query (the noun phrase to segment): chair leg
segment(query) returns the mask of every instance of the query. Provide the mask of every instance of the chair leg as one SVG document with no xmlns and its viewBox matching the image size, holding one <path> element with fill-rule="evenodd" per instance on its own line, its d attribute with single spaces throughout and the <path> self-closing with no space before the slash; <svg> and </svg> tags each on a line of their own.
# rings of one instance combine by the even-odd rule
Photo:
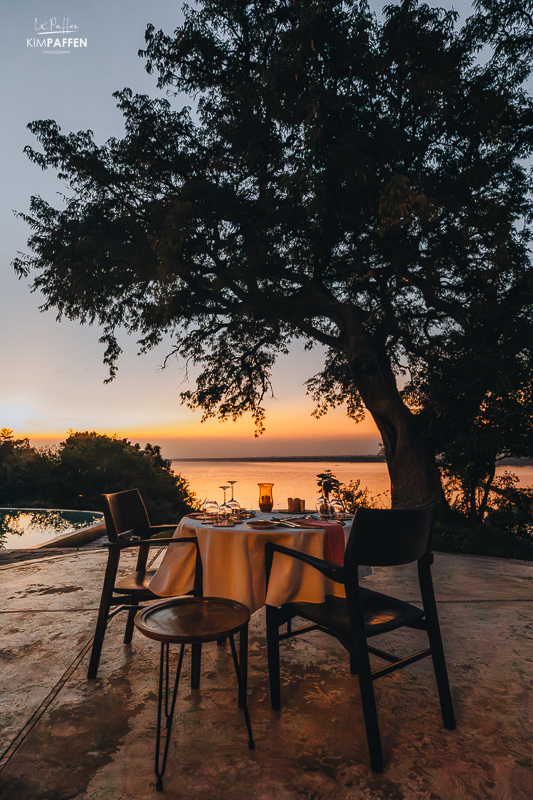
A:
<svg viewBox="0 0 533 800">
<path fill-rule="evenodd" d="M 199 689 L 200 683 L 201 664 L 202 648 L 202 643 L 198 644 L 193 644 L 191 647 L 191 689 L 195 690 Z"/>
<path fill-rule="evenodd" d="M 448 677 L 437 609 L 429 564 L 425 562 L 418 562 L 418 568 L 420 584 L 426 621 L 426 629 L 429 641 L 441 708 L 444 727 L 451 730 L 455 729 L 456 724 Z"/>
<path fill-rule="evenodd" d="M 373 771 L 377 773 L 383 772 L 383 760 L 379 726 L 376 707 L 373 683 L 371 677 L 363 676 L 360 671 L 358 676 L 366 731 L 371 765 Z"/>
<path fill-rule="evenodd" d="M 107 626 L 108 617 L 111 605 L 120 556 L 120 551 L 111 548 L 109 552 L 96 627 L 87 676 L 89 680 L 96 678 L 102 648 Z"/>
<path fill-rule="evenodd" d="M 136 598 L 129 598 L 129 604 L 135 607 L 128 610 L 128 614 L 123 643 L 125 644 L 130 644 L 131 643 L 134 630 L 134 620 L 138 610 L 139 603 Z"/>
<path fill-rule="evenodd" d="M 428 635 L 440 702 L 442 716 L 444 727 L 453 731 L 456 727 L 456 723 L 448 677 L 446 664 L 439 624 L 431 623 L 428 620 Z"/>
<path fill-rule="evenodd" d="M 280 678 L 279 629 L 277 615 L 277 611 L 275 607 L 266 605 L 266 612 L 267 638 L 267 652 L 271 702 L 272 709 L 277 711 L 281 710 Z"/>
<path fill-rule="evenodd" d="M 247 685 L 243 678 L 237 657 L 233 634 L 228 636 L 229 639 L 238 683 L 239 694 L 239 698 L 242 698 L 242 709 L 244 714 L 249 740 L 248 745 L 250 749 L 254 749 L 255 745 L 254 743 L 250 720 L 248 711 L 246 695 L 247 693 Z M 241 629 L 241 634 L 242 637 L 243 629 L 248 627 L 248 622 Z M 247 641 L 247 632 L 246 630 L 245 637 Z"/>
<path fill-rule="evenodd" d="M 359 631 L 354 644 L 354 650 L 350 652 L 350 661 L 351 671 L 355 667 L 358 677 L 370 759 L 372 770 L 377 773 L 383 772 L 383 759 L 380 735 L 370 661 L 367 648 L 366 637 L 363 632 Z"/>
</svg>

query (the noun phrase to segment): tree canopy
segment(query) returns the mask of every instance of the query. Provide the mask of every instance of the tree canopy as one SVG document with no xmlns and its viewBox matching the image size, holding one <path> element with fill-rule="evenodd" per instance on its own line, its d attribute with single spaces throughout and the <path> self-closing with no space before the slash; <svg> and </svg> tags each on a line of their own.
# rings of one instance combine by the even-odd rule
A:
<svg viewBox="0 0 533 800">
<path fill-rule="evenodd" d="M 101 494 L 136 488 L 140 490 L 153 523 L 163 523 L 177 521 L 195 505 L 196 500 L 185 478 L 172 472 L 171 461 L 162 458 L 160 446 L 148 444 L 143 448 L 127 440 L 91 432 L 70 432 L 67 438 L 56 448 L 34 448 L 27 438 L 17 439 L 9 429 L 0 429 L 0 505 L 91 510 L 101 510 Z"/>
<path fill-rule="evenodd" d="M 533 105 L 524 83 L 531 72 L 532 0 L 514 0 L 502 10 L 490 0 L 477 0 L 475 14 L 460 27 L 455 13 L 410 0 L 386 7 L 380 20 L 362 0 L 199 0 L 172 36 L 148 26 L 142 56 L 167 97 L 155 99 L 125 89 L 115 94 L 125 122 L 125 136 L 97 146 L 90 131 L 64 134 L 51 119 L 29 124 L 43 149 L 26 148 L 30 158 L 43 168 L 55 168 L 69 187 L 60 209 L 35 196 L 26 219 L 33 229 L 29 253 L 14 264 L 23 276 L 36 271 L 32 287 L 45 295 L 44 308 L 80 322 L 98 322 L 104 327 L 105 359 L 113 375 L 120 351 L 115 334 L 120 327 L 138 334 L 142 351 L 172 334 L 175 354 L 201 368 L 195 387 L 182 393 L 185 404 L 230 419 L 250 411 L 261 431 L 272 364 L 294 339 L 326 346 L 325 368 L 308 382 L 320 413 L 342 402 L 356 421 L 369 411 L 380 430 L 391 478 L 393 505 L 414 505 L 442 495 L 435 455 L 445 449 L 447 437 L 463 438 L 495 397 L 505 397 L 506 388 L 520 394 L 509 365 L 520 363 L 520 383 L 532 379 L 531 171 Z"/>
</svg>

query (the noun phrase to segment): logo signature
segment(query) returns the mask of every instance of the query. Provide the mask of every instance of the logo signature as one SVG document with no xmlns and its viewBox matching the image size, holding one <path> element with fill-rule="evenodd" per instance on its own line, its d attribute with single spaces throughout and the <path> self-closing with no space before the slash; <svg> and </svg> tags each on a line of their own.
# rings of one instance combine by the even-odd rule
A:
<svg viewBox="0 0 533 800">
<path fill-rule="evenodd" d="M 70 18 L 62 18 L 59 22 L 57 17 L 52 17 L 41 22 L 35 17 L 34 26 L 36 36 L 27 38 L 26 43 L 26 48 L 39 49 L 44 53 L 52 55 L 61 55 L 70 54 L 71 49 L 87 48 L 87 38 L 82 38 L 76 34 L 79 29 L 78 25 L 70 22 Z"/>
<path fill-rule="evenodd" d="M 38 35 L 51 34 L 49 33 L 60 34 L 58 33 L 65 34 L 71 33 L 75 30 L 78 30 L 78 25 L 72 24 L 71 26 L 69 18 L 63 18 L 62 25 L 57 24 L 57 17 L 53 17 L 43 23 L 38 24 L 38 19 L 35 17 L 35 30 Z"/>
</svg>

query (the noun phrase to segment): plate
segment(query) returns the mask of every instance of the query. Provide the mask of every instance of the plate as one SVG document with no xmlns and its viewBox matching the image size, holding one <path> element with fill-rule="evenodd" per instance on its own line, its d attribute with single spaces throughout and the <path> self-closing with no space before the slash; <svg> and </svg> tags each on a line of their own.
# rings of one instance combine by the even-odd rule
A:
<svg viewBox="0 0 533 800">
<path fill-rule="evenodd" d="M 290 511 L 286 508 L 284 509 L 274 509 L 273 513 L 278 514 L 283 514 L 285 515 L 292 514 L 297 517 L 303 514 L 308 515 L 315 512 L 308 508 L 304 511 L 300 511 L 296 512 L 294 511 Z"/>
<path fill-rule="evenodd" d="M 274 529 L 280 526 L 278 523 L 267 521 L 269 520 L 254 520 L 256 521 L 246 522 L 245 523 L 246 526 L 256 530 L 265 530 Z"/>
</svg>

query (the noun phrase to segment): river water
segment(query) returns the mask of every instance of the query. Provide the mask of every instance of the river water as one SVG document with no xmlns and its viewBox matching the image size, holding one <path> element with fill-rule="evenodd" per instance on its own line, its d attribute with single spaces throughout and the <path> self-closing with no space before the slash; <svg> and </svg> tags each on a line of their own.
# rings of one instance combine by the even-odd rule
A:
<svg viewBox="0 0 533 800">
<path fill-rule="evenodd" d="M 287 497 L 298 497 L 306 501 L 306 508 L 313 510 L 315 501 L 320 494 L 316 481 L 316 475 L 330 469 L 341 482 L 346 484 L 353 480 L 360 480 L 360 488 L 367 488 L 375 506 L 390 507 L 390 487 L 387 469 L 384 463 L 317 461 L 311 462 L 257 462 L 230 460 L 225 461 L 202 461 L 172 460 L 173 471 L 188 479 L 191 489 L 202 503 L 205 499 L 214 499 L 221 504 L 224 492 L 219 488 L 230 480 L 237 481 L 234 488 L 235 497 L 243 507 L 258 509 L 258 482 L 273 482 L 274 508 L 287 508 Z M 520 486 L 533 485 L 533 466 L 510 467 L 498 467 L 497 474 L 501 475 L 508 470 L 518 475 Z M 232 496 L 229 489 L 226 497 Z"/>
</svg>

